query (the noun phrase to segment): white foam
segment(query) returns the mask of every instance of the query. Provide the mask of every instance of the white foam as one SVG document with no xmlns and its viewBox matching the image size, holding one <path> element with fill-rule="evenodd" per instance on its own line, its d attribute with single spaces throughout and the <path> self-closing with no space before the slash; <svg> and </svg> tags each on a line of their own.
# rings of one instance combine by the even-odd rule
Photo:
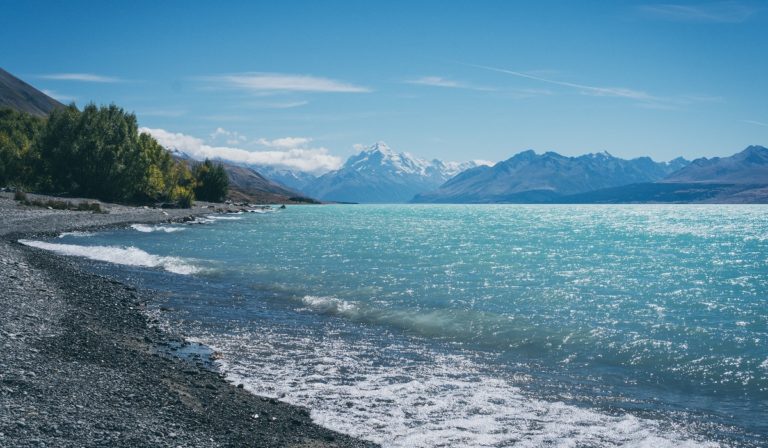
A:
<svg viewBox="0 0 768 448">
<path fill-rule="evenodd" d="M 70 232 L 64 232 L 59 235 L 58 238 L 63 238 L 68 236 L 75 237 L 90 237 L 95 235 L 95 233 L 93 232 L 81 231 L 74 231 Z"/>
<path fill-rule="evenodd" d="M 459 335 L 463 337 L 470 337 L 477 334 L 479 330 L 478 326 L 480 322 L 488 326 L 507 322 L 507 318 L 477 311 L 460 311 L 448 309 L 419 310 L 375 307 L 368 304 L 351 302 L 330 296 L 317 296 L 307 295 L 300 300 L 305 306 L 304 310 L 343 317 L 350 320 L 389 325 L 424 335 Z"/>
<path fill-rule="evenodd" d="M 520 387 L 528 378 L 524 376 L 499 377 L 486 374 L 476 362 L 465 356 L 436 353 L 415 344 L 394 341 L 384 350 L 362 337 L 351 344 L 326 332 L 320 340 L 311 334 L 263 329 L 257 333 L 210 334 L 202 338 L 224 356 L 219 364 L 232 382 L 244 384 L 249 391 L 260 395 L 279 397 L 288 403 L 310 407 L 313 421 L 328 428 L 378 443 L 386 447 L 426 447 L 447 446 L 494 447 L 585 446 L 676 447 L 717 447 L 716 443 L 696 440 L 679 424 L 640 418 L 629 414 L 611 415 L 559 402 L 549 402 L 527 396 Z M 310 298 L 303 301 L 324 306 L 347 306 L 335 300 L 318 300 Z"/>
<path fill-rule="evenodd" d="M 193 220 L 188 222 L 188 224 L 208 224 L 213 223 L 216 221 L 214 219 L 199 217 L 198 217 Z"/>
<path fill-rule="evenodd" d="M 214 220 L 239 220 L 243 218 L 238 216 L 218 215 L 210 215 L 206 217 L 206 218 Z"/>
<path fill-rule="evenodd" d="M 352 303 L 333 297 L 311 296 L 309 295 L 302 298 L 303 303 L 313 310 L 323 313 L 338 315 L 345 315 L 348 317 L 354 317 L 358 314 L 358 309 L 356 305 Z"/>
<path fill-rule="evenodd" d="M 135 230 L 144 233 L 159 232 L 170 233 L 177 232 L 185 230 L 185 228 L 181 227 L 166 226 L 160 225 L 156 225 L 152 226 L 143 224 L 134 224 L 130 226 Z"/>
<path fill-rule="evenodd" d="M 252 213 L 263 214 L 276 212 L 276 210 L 274 209 L 251 209 L 247 211 L 250 213 Z"/>
<path fill-rule="evenodd" d="M 97 246 L 86 246 L 67 244 L 60 244 L 30 240 L 18 240 L 25 245 L 55 252 L 63 255 L 83 257 L 89 259 L 123 265 L 151 267 L 159 267 L 173 273 L 185 275 L 193 274 L 201 270 L 183 258 L 153 255 L 135 247 Z"/>
</svg>

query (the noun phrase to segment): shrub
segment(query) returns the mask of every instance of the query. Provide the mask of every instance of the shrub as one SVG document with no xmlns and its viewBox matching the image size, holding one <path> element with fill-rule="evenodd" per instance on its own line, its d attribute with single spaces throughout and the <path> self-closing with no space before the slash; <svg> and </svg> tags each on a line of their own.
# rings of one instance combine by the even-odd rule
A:
<svg viewBox="0 0 768 448">
<path fill-rule="evenodd" d="M 177 204 L 179 208 L 191 208 L 194 202 L 195 196 L 192 190 L 188 188 L 176 185 L 171 191 L 170 199 Z"/>
<path fill-rule="evenodd" d="M 14 193 L 14 200 L 22 202 L 27 201 L 27 197 L 26 193 L 20 190 L 19 190 Z"/>
<path fill-rule="evenodd" d="M 69 202 L 52 200 L 47 200 L 42 206 L 47 207 L 58 210 L 67 210 L 71 208 L 73 203 Z"/>
<path fill-rule="evenodd" d="M 226 196 L 228 190 L 229 182 L 228 176 L 221 162 L 216 164 L 207 159 L 202 163 L 193 165 L 192 173 L 195 179 L 195 184 L 194 191 L 195 197 L 199 200 L 214 202 L 222 202 Z"/>
<path fill-rule="evenodd" d="M 79 211 L 90 211 L 94 213 L 102 213 L 102 210 L 100 204 L 96 202 L 90 203 L 86 201 L 78 204 L 77 209 Z"/>
</svg>

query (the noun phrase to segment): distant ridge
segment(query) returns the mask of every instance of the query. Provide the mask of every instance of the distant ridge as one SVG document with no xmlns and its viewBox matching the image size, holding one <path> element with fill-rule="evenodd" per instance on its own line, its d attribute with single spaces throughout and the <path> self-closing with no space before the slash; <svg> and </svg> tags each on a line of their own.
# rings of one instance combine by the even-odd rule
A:
<svg viewBox="0 0 768 448">
<path fill-rule="evenodd" d="M 230 189 L 227 196 L 228 198 L 236 201 L 257 202 L 261 203 L 270 202 L 289 202 L 293 198 L 297 198 L 302 196 L 301 194 L 285 187 L 264 177 L 264 176 L 252 169 L 240 166 L 224 163 L 224 167 L 230 182 Z"/>
<path fill-rule="evenodd" d="M 44 117 L 57 108 L 64 107 L 63 104 L 28 84 L 4 70 L 0 67 L 0 108 L 9 108 L 37 116 Z"/>
<path fill-rule="evenodd" d="M 768 184 L 768 149 L 762 146 L 752 145 L 742 151 L 729 157 L 700 158 L 693 161 L 689 165 L 666 178 L 663 182 L 701 183 L 762 184 Z"/>
<path fill-rule="evenodd" d="M 267 165 L 247 165 L 247 167 L 253 169 L 267 178 L 279 184 L 299 192 L 303 191 L 305 187 L 318 177 L 307 172 L 278 167 Z"/>
<path fill-rule="evenodd" d="M 747 204 L 768 203 L 768 148 L 760 146 L 749 146 L 745 150 L 728 157 L 700 158 L 656 183 L 639 183 L 614 188 L 602 189 L 558 198 L 555 202 L 568 203 L 710 203 Z"/>
<path fill-rule="evenodd" d="M 538 154 L 532 150 L 526 150 L 491 167 L 481 166 L 464 171 L 446 182 L 436 190 L 415 196 L 411 202 L 424 203 L 538 203 L 554 202 L 560 197 L 636 183 L 656 182 L 690 163 L 681 158 L 668 162 L 661 163 L 645 157 L 628 160 L 615 157 L 605 152 L 569 157 L 553 152 Z"/>
<path fill-rule="evenodd" d="M 254 169 L 222 161 L 216 161 L 223 165 L 229 180 L 229 190 L 227 194 L 227 199 L 240 202 L 264 203 L 307 202 L 315 202 L 315 201 L 294 190 L 267 178 Z M 191 163 L 197 162 L 181 150 L 173 148 L 169 150 L 174 158 Z"/>
</svg>

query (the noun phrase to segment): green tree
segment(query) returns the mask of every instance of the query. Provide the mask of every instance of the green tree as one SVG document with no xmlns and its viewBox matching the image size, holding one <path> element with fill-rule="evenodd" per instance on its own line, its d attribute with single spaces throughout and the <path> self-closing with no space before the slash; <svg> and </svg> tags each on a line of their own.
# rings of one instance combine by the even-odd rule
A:
<svg viewBox="0 0 768 448">
<path fill-rule="evenodd" d="M 171 199 L 175 187 L 185 180 L 169 153 L 152 137 L 146 133 L 139 134 L 136 116 L 114 105 L 99 107 L 89 103 L 80 113 L 73 105 L 53 112 L 49 118 L 41 139 L 40 150 L 46 182 L 45 190 L 97 198 L 110 201 L 139 202 L 143 203 Z"/>
<path fill-rule="evenodd" d="M 186 162 L 177 160 L 150 135 L 138 132 L 136 116 L 114 105 L 99 107 L 89 103 L 81 112 L 73 105 L 54 110 L 46 120 L 25 113 L 0 109 L 0 184 L 11 183 L 44 192 L 92 197 L 109 201 L 136 203 L 149 203 L 161 201 L 174 201 L 183 206 L 190 206 L 194 200 L 196 187 L 208 198 L 223 198 L 227 179 L 222 167 L 206 162 L 202 171 L 193 174 Z"/>
<path fill-rule="evenodd" d="M 62 192 L 114 201 L 128 201 L 136 198 L 142 185 L 140 181 L 146 167 L 142 165 L 142 155 L 139 143 L 137 122 L 135 116 L 114 105 L 100 108 L 90 103 L 81 113 L 73 106 L 52 113 L 45 129 L 41 143 L 41 156 L 47 165 L 46 170 L 51 179 L 53 189 L 61 189 Z"/>
<path fill-rule="evenodd" d="M 215 164 L 208 159 L 203 162 L 194 165 L 192 172 L 196 182 L 196 185 L 194 189 L 195 197 L 200 200 L 215 202 L 222 202 L 226 196 L 228 190 L 229 184 L 228 176 L 222 164 L 220 163 Z"/>
<path fill-rule="evenodd" d="M 76 137 L 80 131 L 79 126 L 81 113 L 73 103 L 65 108 L 54 110 L 49 116 L 40 138 L 39 145 L 40 162 L 36 169 L 38 176 L 38 187 L 41 191 L 61 193 L 77 190 L 77 186 L 73 176 L 71 164 L 76 160 L 74 147 Z"/>
<path fill-rule="evenodd" d="M 12 184 L 27 188 L 32 187 L 36 180 L 34 166 L 39 158 L 37 151 L 37 142 L 44 124 L 44 119 L 9 109 L 0 109 L 0 185 Z"/>
<path fill-rule="evenodd" d="M 155 139 L 148 134 L 143 133 L 139 135 L 138 143 L 140 154 L 140 170 L 143 174 L 137 193 L 139 200 L 149 202 L 154 201 L 165 200 L 168 198 L 169 192 L 174 183 L 173 169 L 175 163 L 180 163 L 174 161 L 167 150 L 160 145 Z"/>
</svg>

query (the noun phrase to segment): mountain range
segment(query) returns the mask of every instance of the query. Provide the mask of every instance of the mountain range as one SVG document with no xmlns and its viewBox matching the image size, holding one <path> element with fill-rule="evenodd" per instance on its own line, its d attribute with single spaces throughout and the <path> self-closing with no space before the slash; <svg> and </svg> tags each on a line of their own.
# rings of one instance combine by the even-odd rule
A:
<svg viewBox="0 0 768 448">
<path fill-rule="evenodd" d="M 761 146 L 749 146 L 744 150 L 729 157 L 700 158 L 658 182 L 650 183 L 639 183 L 594 191 L 558 198 L 557 202 L 570 203 L 768 203 L 768 149 Z"/>
<path fill-rule="evenodd" d="M 703 182 L 714 183 L 749 184 L 763 184 L 768 183 L 768 149 L 761 146 L 749 146 L 745 150 L 729 157 L 700 158 L 693 161 L 687 166 L 664 179 L 664 182 L 692 182 L 699 183 Z"/>
<path fill-rule="evenodd" d="M 403 152 L 397 152 L 380 142 L 350 157 L 342 167 L 318 177 L 312 174 L 271 166 L 241 166 L 231 162 L 223 161 L 231 183 L 230 198 L 255 202 L 305 202 L 308 196 L 328 201 L 372 203 L 506 203 L 631 203 L 666 202 L 768 203 L 768 149 L 761 146 L 751 146 L 730 157 L 699 158 L 691 162 L 681 158 L 666 162 L 656 162 L 647 157 L 625 160 L 604 152 L 569 158 L 553 152 L 538 154 L 529 149 L 492 166 L 473 161 L 461 163 L 424 160 Z M 63 107 L 61 103 L 0 68 L 0 108 L 6 107 L 38 116 L 46 116 L 56 108 Z M 177 158 L 189 158 L 176 148 L 168 148 Z"/>
<path fill-rule="evenodd" d="M 305 187 L 317 179 L 317 176 L 312 173 L 267 165 L 245 165 L 249 168 L 260 173 L 271 180 L 291 189 L 297 191 L 303 191 Z"/>
<path fill-rule="evenodd" d="M 383 142 L 379 142 L 349 158 L 341 168 L 323 175 L 305 185 L 302 189 L 307 195 L 326 201 L 372 203 L 404 203 L 420 193 L 434 189 L 464 170 L 479 166 L 473 161 L 461 163 L 423 160 L 405 152 L 396 152 Z"/>
<path fill-rule="evenodd" d="M 492 166 L 474 162 L 448 163 L 437 160 L 427 161 L 405 153 L 399 153 L 380 142 L 350 157 L 341 168 L 318 177 L 311 174 L 266 166 L 245 168 L 266 181 L 258 187 L 270 193 L 285 195 L 285 191 L 330 202 L 380 203 L 694 203 L 768 203 L 768 149 L 761 146 L 751 146 L 730 157 L 699 158 L 691 162 L 682 158 L 666 162 L 655 162 L 647 156 L 628 160 L 613 156 L 606 152 L 569 157 L 553 152 L 538 154 L 530 149 Z M 229 172 L 237 165 L 225 164 Z"/>
<path fill-rule="evenodd" d="M 550 202 L 559 197 L 607 188 L 637 183 L 655 182 L 686 166 L 689 162 L 681 158 L 668 162 L 656 162 L 647 157 L 627 160 L 615 157 L 605 152 L 572 157 L 568 157 L 552 152 L 538 154 L 530 149 L 492 166 L 481 166 L 462 172 L 433 191 L 420 194 L 414 197 L 411 202 L 420 203 L 457 203 Z"/>
</svg>

